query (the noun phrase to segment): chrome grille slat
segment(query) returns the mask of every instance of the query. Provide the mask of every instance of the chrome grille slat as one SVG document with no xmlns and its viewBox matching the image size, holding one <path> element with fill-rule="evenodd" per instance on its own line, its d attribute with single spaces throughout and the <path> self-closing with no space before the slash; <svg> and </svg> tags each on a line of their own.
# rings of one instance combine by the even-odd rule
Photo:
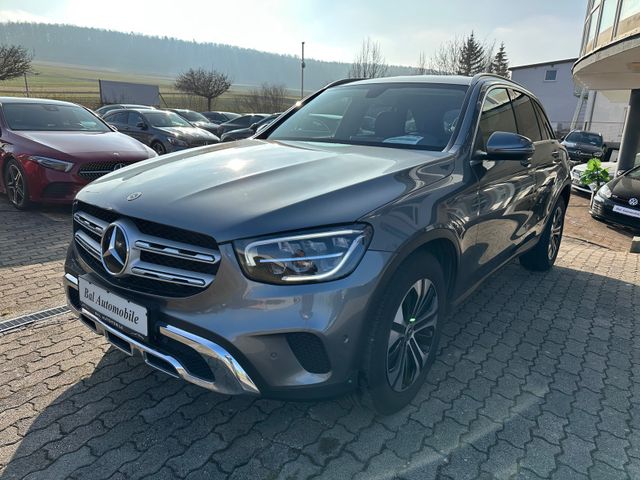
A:
<svg viewBox="0 0 640 480">
<path fill-rule="evenodd" d="M 208 287 L 214 280 L 221 257 L 219 251 L 201 246 L 160 237 L 141 232 L 133 219 L 123 218 L 108 222 L 97 217 L 101 213 L 98 209 L 95 215 L 79 210 L 74 214 L 75 228 L 75 238 L 77 245 L 100 263 L 91 268 L 109 280 L 125 280 L 137 277 L 146 279 L 145 281 L 159 282 L 163 284 L 174 284 L 199 290 Z M 94 237 L 101 237 L 113 222 L 124 228 L 129 239 L 129 260 L 122 273 L 114 275 L 106 272 L 102 267 L 102 255 L 100 241 Z M 118 217 L 109 210 L 110 220 Z"/>
<path fill-rule="evenodd" d="M 217 263 L 220 259 L 220 255 L 216 251 L 190 245 L 169 240 L 150 237 L 145 237 L 141 240 L 137 240 L 134 245 L 141 250 L 187 260 L 213 264 Z"/>
<path fill-rule="evenodd" d="M 92 232 L 97 235 L 101 235 L 107 227 L 108 223 L 93 216 L 87 213 L 83 212 L 78 212 L 74 214 L 74 220 Z"/>
<path fill-rule="evenodd" d="M 100 252 L 100 245 L 96 241 L 83 231 L 78 230 L 74 236 L 77 243 L 96 259 L 100 260 L 101 253 Z"/>
</svg>

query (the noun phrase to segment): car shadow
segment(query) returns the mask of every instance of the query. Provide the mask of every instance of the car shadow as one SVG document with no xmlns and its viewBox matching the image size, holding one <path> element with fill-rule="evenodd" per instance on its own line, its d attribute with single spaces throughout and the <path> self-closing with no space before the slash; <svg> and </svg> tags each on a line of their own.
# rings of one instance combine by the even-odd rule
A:
<svg viewBox="0 0 640 480">
<path fill-rule="evenodd" d="M 329 478 L 347 478 L 364 467 L 368 477 L 387 478 L 405 474 L 425 479 L 445 474 L 464 457 L 471 477 L 477 472 L 476 457 L 495 459 L 483 467 L 497 476 L 517 471 L 520 456 L 491 451 L 502 437 L 531 458 L 541 453 L 527 449 L 534 436 L 546 439 L 550 446 L 559 445 L 570 416 L 579 412 L 581 393 L 601 392 L 593 408 L 597 410 L 607 401 L 602 382 L 608 374 L 607 355 L 631 352 L 632 308 L 640 309 L 640 286 L 592 272 L 597 268 L 577 260 L 565 250 L 565 263 L 546 273 L 529 273 L 514 263 L 505 267 L 452 313 L 444 327 L 440 351 L 426 383 L 412 404 L 395 415 L 381 418 L 347 397 L 319 402 L 292 402 L 217 395 L 155 372 L 138 360 L 110 347 L 89 375 L 39 409 L 38 415 L 14 425 L 24 436 L 1 476 L 5 479 L 20 478 L 35 471 L 34 478 L 95 478 L 182 477 L 198 469 L 204 478 L 221 478 L 233 472 L 257 478 L 301 478 L 322 473 Z M 618 377 L 631 376 L 630 368 L 616 370 Z M 548 455 L 552 468 L 557 459 Z"/>
</svg>

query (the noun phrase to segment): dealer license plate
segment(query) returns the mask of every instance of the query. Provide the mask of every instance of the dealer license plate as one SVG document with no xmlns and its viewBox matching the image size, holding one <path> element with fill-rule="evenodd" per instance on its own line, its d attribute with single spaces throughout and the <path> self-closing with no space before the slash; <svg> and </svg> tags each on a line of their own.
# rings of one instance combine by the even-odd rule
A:
<svg viewBox="0 0 640 480">
<path fill-rule="evenodd" d="M 633 217 L 638 218 L 640 218 L 640 210 L 636 210 L 617 205 L 613 206 L 613 211 L 624 215 Z"/>
<path fill-rule="evenodd" d="M 131 330 L 146 337 L 148 333 L 147 309 L 130 301 L 112 293 L 90 282 L 82 277 L 79 277 L 79 293 L 81 305 L 97 316 L 102 320 L 114 326 Z"/>
</svg>

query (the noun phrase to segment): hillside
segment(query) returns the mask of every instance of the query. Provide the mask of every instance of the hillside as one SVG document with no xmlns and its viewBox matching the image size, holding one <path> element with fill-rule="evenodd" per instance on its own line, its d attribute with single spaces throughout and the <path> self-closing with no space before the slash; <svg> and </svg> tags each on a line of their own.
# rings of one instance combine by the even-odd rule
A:
<svg viewBox="0 0 640 480">
<path fill-rule="evenodd" d="M 87 68 L 170 78 L 189 68 L 213 68 L 229 74 L 235 84 L 256 85 L 264 82 L 284 84 L 290 88 L 299 88 L 300 60 L 294 56 L 269 53 L 222 44 L 190 42 L 167 37 L 156 37 L 74 26 L 33 23 L 0 23 L 0 43 L 21 45 L 33 51 L 35 61 L 70 65 Z M 305 73 L 305 88 L 316 89 L 329 82 L 347 76 L 348 64 L 307 59 Z M 398 75 L 411 73 L 411 68 L 394 66 L 389 73 Z"/>
</svg>

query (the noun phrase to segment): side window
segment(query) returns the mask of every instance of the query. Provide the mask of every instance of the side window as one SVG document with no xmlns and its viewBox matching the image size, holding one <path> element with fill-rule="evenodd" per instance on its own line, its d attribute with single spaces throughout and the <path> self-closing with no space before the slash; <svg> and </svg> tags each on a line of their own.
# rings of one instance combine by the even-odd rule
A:
<svg viewBox="0 0 640 480">
<path fill-rule="evenodd" d="M 129 112 L 128 119 L 128 125 L 132 127 L 136 127 L 138 123 L 143 122 L 142 116 L 140 114 L 132 112 Z"/>
<path fill-rule="evenodd" d="M 254 116 L 249 115 L 248 116 L 244 116 L 237 119 L 233 122 L 241 126 L 249 126 L 253 117 Z"/>
<path fill-rule="evenodd" d="M 106 120 L 109 123 L 127 124 L 127 120 L 128 112 L 119 112 L 109 116 Z"/>
<path fill-rule="evenodd" d="M 510 90 L 510 93 L 512 97 L 512 102 L 518 128 L 518 133 L 528 138 L 534 142 L 542 140 L 541 134 L 533 104 L 529 97 L 518 91 Z"/>
<path fill-rule="evenodd" d="M 533 102 L 536 112 L 543 140 L 547 140 L 554 139 L 555 137 L 554 131 L 549 123 L 545 114 L 541 106 L 537 102 Z"/>
<path fill-rule="evenodd" d="M 482 109 L 479 125 L 476 149 L 484 150 L 489 137 L 495 132 L 499 131 L 506 132 L 517 133 L 517 129 L 514 115 L 509 96 L 506 89 L 500 88 L 490 90 L 485 98 Z"/>
</svg>

